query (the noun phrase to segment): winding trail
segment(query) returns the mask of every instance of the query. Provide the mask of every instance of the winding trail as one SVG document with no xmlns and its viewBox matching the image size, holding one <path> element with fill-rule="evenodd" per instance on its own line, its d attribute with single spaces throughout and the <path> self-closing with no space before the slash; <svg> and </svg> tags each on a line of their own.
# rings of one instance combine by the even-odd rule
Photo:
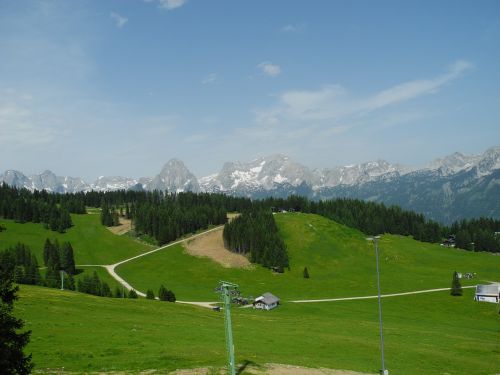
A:
<svg viewBox="0 0 500 375">
<path fill-rule="evenodd" d="M 352 300 L 356 300 L 373 299 L 378 298 L 378 295 L 373 295 L 369 296 L 347 297 L 338 298 L 324 299 L 299 300 L 293 300 L 287 302 L 298 303 L 308 303 L 331 302 Z M 449 288 L 442 288 L 422 290 L 407 292 L 396 293 L 390 294 L 384 294 L 380 296 L 383 298 L 401 296 L 428 293 L 443 291 L 448 291 L 451 289 Z M 462 289 L 469 288 L 474 288 L 477 286 L 463 286 Z"/>
<path fill-rule="evenodd" d="M 77 265 L 77 267 L 101 267 L 105 268 L 112 277 L 122 285 L 125 289 L 130 290 L 134 289 L 139 296 L 146 297 L 146 294 L 136 289 L 120 276 L 116 273 L 115 268 L 123 264 L 128 262 L 151 254 L 168 248 L 214 231 L 219 230 L 224 226 L 218 226 L 202 232 L 173 242 L 168 244 L 132 257 L 126 259 L 110 265 Z M 208 302 L 184 301 L 176 300 L 177 303 L 187 304 L 199 306 L 207 308 L 212 308 L 214 304 L 219 303 L 216 301 L 212 302 Z"/>
<path fill-rule="evenodd" d="M 135 290 L 139 296 L 146 297 L 146 294 L 136 289 L 115 272 L 116 267 L 128 262 L 168 248 L 214 231 L 220 230 L 223 226 L 218 226 L 213 228 L 168 244 L 118 262 L 110 265 L 95 265 L 91 264 L 77 265 L 77 267 L 102 267 L 106 269 L 111 276 L 123 286 L 126 290 Z M 293 300 L 287 301 L 285 302 L 298 303 L 310 303 L 333 302 L 355 300 L 373 299 L 378 298 L 378 295 L 372 295 L 368 296 L 363 296 L 347 297 L 323 299 Z M 381 298 L 393 297 L 418 294 L 427 293 L 446 291 L 450 290 L 449 286 L 448 288 L 441 288 L 421 290 L 406 292 L 387 294 L 381 295 Z M 176 300 L 177 303 L 199 306 L 206 308 L 211 308 L 219 302 L 215 301 L 184 301 Z M 464 286 L 462 288 L 474 288 L 477 286 Z M 246 305 L 245 308 L 251 307 L 253 305 Z"/>
</svg>

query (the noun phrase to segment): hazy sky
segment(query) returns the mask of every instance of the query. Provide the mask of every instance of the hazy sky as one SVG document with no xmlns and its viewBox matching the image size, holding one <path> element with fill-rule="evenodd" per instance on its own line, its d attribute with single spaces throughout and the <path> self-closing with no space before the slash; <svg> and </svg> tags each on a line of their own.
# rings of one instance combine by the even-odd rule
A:
<svg viewBox="0 0 500 375">
<path fill-rule="evenodd" d="M 500 1 L 412 1 L 176 0 L 60 0 L 0 0 L 0 170 L 17 169 L 29 174 L 49 169 L 60 175 L 82 176 L 90 181 L 100 175 L 155 176 L 167 160 L 176 156 L 198 177 L 218 171 L 225 161 L 246 160 L 281 152 L 310 167 L 338 166 L 381 158 L 395 163 L 418 164 L 454 152 L 481 153 L 490 146 L 500 145 Z"/>
</svg>

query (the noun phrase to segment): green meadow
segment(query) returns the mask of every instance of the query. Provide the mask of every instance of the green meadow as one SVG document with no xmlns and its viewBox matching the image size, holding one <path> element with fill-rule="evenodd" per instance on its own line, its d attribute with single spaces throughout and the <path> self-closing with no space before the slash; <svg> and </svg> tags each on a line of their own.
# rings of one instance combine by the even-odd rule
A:
<svg viewBox="0 0 500 375">
<path fill-rule="evenodd" d="M 100 224 L 100 215 L 89 214 L 85 215 L 71 215 L 74 225 L 64 233 L 55 232 L 44 228 L 42 224 L 31 223 L 19 224 L 9 220 L 0 219 L 0 224 L 8 229 L 0 233 L 0 249 L 22 242 L 29 246 L 38 259 L 39 264 L 43 266 L 43 246 L 46 239 L 71 242 L 74 252 L 76 264 L 100 265 L 114 263 L 126 258 L 131 257 L 152 249 L 152 247 L 134 240 L 127 236 L 116 236 Z"/>
<path fill-rule="evenodd" d="M 377 299 L 297 304 L 290 300 L 374 295 L 377 291 L 374 248 L 362 233 L 316 215 L 302 214 L 280 214 L 275 217 L 290 254 L 290 269 L 279 275 L 259 266 L 248 269 L 226 269 L 209 259 L 189 256 L 179 244 L 121 265 L 116 271 L 139 290 L 153 289 L 156 294 L 160 283 L 175 291 L 178 300 L 217 301 L 219 296 L 213 291 L 221 279 L 237 283 L 245 296 L 271 291 L 282 299 L 282 307 L 268 312 L 233 307 L 232 314 L 237 363 L 263 366 L 268 363 L 279 363 L 309 367 L 322 367 L 376 373 L 380 366 Z M 75 292 L 21 285 L 20 300 L 16 303 L 15 312 L 33 333 L 27 350 L 32 353 L 36 368 L 40 373 L 65 370 L 78 373 L 122 371 L 133 373 L 154 369 L 161 373 L 183 368 L 209 367 L 218 374 L 226 363 L 223 314 L 205 308 L 141 299 L 136 300 L 96 297 Z M 492 374 L 500 372 L 500 318 L 497 305 L 473 302 L 473 289 L 465 289 L 463 297 L 451 297 L 449 291 L 383 298 L 386 364 L 391 374 Z M 384 235 L 380 241 L 381 292 L 388 293 L 450 287 L 453 272 L 476 272 L 477 279 L 461 281 L 463 285 L 473 285 L 479 282 L 500 280 L 500 257 L 489 253 L 473 253 L 419 242 L 407 237 Z M 8 230 L 0 233 L 0 249 L 20 241 L 30 245 L 40 259 L 45 237 L 73 243 L 77 264 L 110 264 L 152 249 L 126 236 L 115 236 L 99 224 L 99 215 L 73 215 L 74 226 L 65 234 L 54 233 L 37 224 L 19 224 L 6 220 L 0 221 Z M 95 271 L 113 289 L 118 285 L 102 267 L 81 267 L 87 275 Z M 303 270 L 307 266 L 311 278 L 303 279 Z"/>
<path fill-rule="evenodd" d="M 290 271 L 286 270 L 284 274 L 277 274 L 257 265 L 252 269 L 228 269 L 207 258 L 193 257 L 186 253 L 182 245 L 177 245 L 119 266 L 116 271 L 137 289 L 143 291 L 152 288 L 156 290 L 161 282 L 174 291 L 179 300 L 213 301 L 216 297 L 213 290 L 221 279 L 239 284 L 244 295 L 257 295 L 269 291 L 285 300 L 328 298 L 373 295 L 377 293 L 375 255 L 373 244 L 366 240 L 363 233 L 317 215 L 295 213 L 274 215 L 287 245 L 290 259 Z M 450 287 L 454 270 L 461 272 L 476 272 L 477 279 L 461 281 L 463 285 L 474 285 L 482 280 L 500 280 L 500 257 L 489 253 L 474 253 L 416 241 L 409 237 L 389 235 L 383 235 L 379 244 L 382 293 L 392 293 Z M 303 279 L 303 268 L 308 267 L 310 279 Z"/>
<path fill-rule="evenodd" d="M 134 300 L 96 297 L 73 292 L 30 286 L 21 286 L 20 297 L 14 312 L 26 322 L 26 328 L 32 330 L 32 337 L 26 351 L 33 353 L 36 370 L 42 373 L 62 369 L 73 372 L 91 372 L 126 371 L 137 373 L 143 370 L 155 369 L 162 373 L 181 368 L 211 367 L 216 374 L 225 366 L 225 350 L 223 314 L 203 308 L 142 299 Z M 233 308 L 232 312 L 236 359 L 240 366 L 246 363 L 262 366 L 268 363 L 282 363 L 307 367 L 322 367 L 376 373 L 380 366 L 377 305 L 376 299 L 308 304 L 285 303 L 277 309 L 269 312 L 250 309 Z M 466 290 L 463 297 L 452 297 L 446 292 L 383 299 L 386 365 L 392 374 L 491 374 L 500 372 L 500 326 L 497 305 L 473 302 L 473 290 Z"/>
</svg>

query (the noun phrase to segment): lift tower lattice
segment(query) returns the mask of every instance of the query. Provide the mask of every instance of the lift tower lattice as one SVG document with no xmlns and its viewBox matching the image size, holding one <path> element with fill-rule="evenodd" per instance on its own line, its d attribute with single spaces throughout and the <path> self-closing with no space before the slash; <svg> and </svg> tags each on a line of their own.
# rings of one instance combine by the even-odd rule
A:
<svg viewBox="0 0 500 375">
<path fill-rule="evenodd" d="M 233 296 L 237 296 L 241 293 L 238 291 L 239 285 L 224 281 L 220 281 L 217 290 L 221 295 L 221 299 L 223 303 L 224 307 L 226 346 L 227 346 L 228 366 L 228 375 L 235 375 L 235 365 L 234 346 L 232 332 L 231 314 L 230 312 L 231 304 L 231 300 Z"/>
</svg>

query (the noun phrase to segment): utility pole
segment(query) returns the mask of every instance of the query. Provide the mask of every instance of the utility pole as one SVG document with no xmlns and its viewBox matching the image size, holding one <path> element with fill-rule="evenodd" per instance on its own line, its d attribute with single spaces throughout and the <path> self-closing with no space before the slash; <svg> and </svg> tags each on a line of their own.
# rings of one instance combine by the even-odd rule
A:
<svg viewBox="0 0 500 375">
<path fill-rule="evenodd" d="M 231 304 L 231 296 L 234 295 L 239 294 L 238 290 L 237 290 L 239 286 L 230 282 L 220 281 L 217 291 L 221 293 L 221 299 L 224 305 L 225 319 L 225 328 L 226 342 L 228 362 L 228 375 L 235 375 L 235 363 L 234 346 L 232 332 L 232 326 L 230 310 Z"/>
<path fill-rule="evenodd" d="M 64 290 L 64 271 L 62 270 L 60 270 L 60 274 L 61 286 L 61 290 Z"/>
<path fill-rule="evenodd" d="M 376 256 L 377 283 L 378 295 L 379 324 L 380 336 L 381 356 L 381 360 L 382 368 L 380 371 L 380 375 L 389 375 L 389 371 L 385 368 L 384 347 L 383 326 L 382 313 L 381 296 L 380 281 L 379 262 L 378 241 L 380 238 L 380 236 L 375 236 L 366 239 L 374 243 Z"/>
</svg>

